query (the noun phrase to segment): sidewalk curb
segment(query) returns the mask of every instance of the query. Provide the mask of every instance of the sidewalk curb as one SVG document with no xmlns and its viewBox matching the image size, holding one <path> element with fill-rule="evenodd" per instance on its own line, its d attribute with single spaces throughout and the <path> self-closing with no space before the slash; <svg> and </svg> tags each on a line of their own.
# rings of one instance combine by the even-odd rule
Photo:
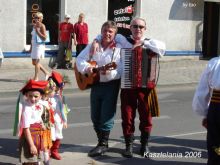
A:
<svg viewBox="0 0 220 165">
<path fill-rule="evenodd" d="M 189 85 L 198 83 L 201 73 L 208 61 L 200 60 L 199 56 L 166 56 L 160 59 L 160 73 L 157 85 L 158 88 L 163 87 L 176 85 L 180 86 L 185 84 Z M 16 95 L 24 84 L 26 80 L 30 79 L 34 73 L 34 67 L 31 63 L 31 58 L 6 58 L 3 63 L 0 69 L 0 86 L 1 84 L 0 92 L 0 96 L 5 97 L 13 95 Z M 69 77 L 70 83 L 65 86 L 64 90 L 64 94 L 77 93 L 82 91 L 78 88 L 77 83 L 75 79 L 75 75 L 73 70 L 66 70 L 60 69 L 62 70 L 55 70 L 59 72 L 63 75 L 67 75 Z M 53 70 L 47 66 L 51 60 L 50 58 L 46 58 L 40 61 L 43 66 L 51 72 Z M 44 78 L 44 76 L 41 72 L 40 78 Z M 74 62 L 75 58 L 71 61 Z"/>
</svg>

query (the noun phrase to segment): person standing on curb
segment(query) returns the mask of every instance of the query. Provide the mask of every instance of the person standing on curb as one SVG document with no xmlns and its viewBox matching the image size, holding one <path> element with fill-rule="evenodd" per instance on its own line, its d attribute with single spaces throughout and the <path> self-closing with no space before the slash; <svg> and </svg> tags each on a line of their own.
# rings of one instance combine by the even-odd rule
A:
<svg viewBox="0 0 220 165">
<path fill-rule="evenodd" d="M 76 57 L 78 56 L 83 49 L 87 46 L 88 42 L 88 27 L 87 23 L 84 22 L 85 16 L 83 13 L 80 13 L 78 18 L 78 22 L 74 24 L 74 45 L 76 45 Z"/>
<path fill-rule="evenodd" d="M 73 25 L 74 24 L 70 23 L 70 15 L 68 14 L 66 14 L 64 20 L 64 22 L 61 22 L 59 26 L 59 47 L 58 54 L 55 61 L 54 65 L 51 67 L 54 69 L 60 69 L 64 68 L 65 69 L 66 67 L 65 54 L 70 45 L 72 45 L 72 39 L 74 30 Z"/>
</svg>

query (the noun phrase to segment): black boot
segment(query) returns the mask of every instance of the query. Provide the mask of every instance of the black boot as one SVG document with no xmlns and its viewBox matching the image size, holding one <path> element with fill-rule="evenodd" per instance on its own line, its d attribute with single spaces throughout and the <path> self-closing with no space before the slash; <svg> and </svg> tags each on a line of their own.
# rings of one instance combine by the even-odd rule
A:
<svg viewBox="0 0 220 165">
<path fill-rule="evenodd" d="M 144 133 L 141 133 L 141 138 L 140 143 L 141 141 L 140 155 L 144 157 L 146 157 L 144 156 L 149 154 L 146 154 L 150 152 L 148 145 L 148 140 L 150 136 L 150 133 L 146 132 L 142 132 Z"/>
<path fill-rule="evenodd" d="M 108 149 L 108 142 L 110 131 L 99 131 L 101 132 L 97 132 L 98 142 L 97 146 L 91 150 L 89 151 L 88 156 L 93 157 L 99 156 L 104 154 Z"/>
<path fill-rule="evenodd" d="M 125 142 L 126 148 L 122 155 L 127 158 L 132 158 L 133 156 L 133 145 L 134 137 L 132 136 L 128 137 L 125 137 Z"/>
</svg>

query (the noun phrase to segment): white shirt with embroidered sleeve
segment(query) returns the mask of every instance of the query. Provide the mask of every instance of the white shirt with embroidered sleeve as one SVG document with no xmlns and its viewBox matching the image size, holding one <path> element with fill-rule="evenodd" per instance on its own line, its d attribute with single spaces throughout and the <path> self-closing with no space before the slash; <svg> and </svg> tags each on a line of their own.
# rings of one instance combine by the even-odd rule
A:
<svg viewBox="0 0 220 165">
<path fill-rule="evenodd" d="M 29 128 L 31 124 L 38 123 L 42 123 L 42 118 L 41 118 L 43 111 L 43 105 L 39 104 L 33 104 L 35 105 L 28 103 L 30 102 L 24 101 L 23 104 L 22 121 L 22 128 Z"/>
<path fill-rule="evenodd" d="M 197 114 L 201 116 L 206 117 L 208 112 L 208 108 L 209 106 L 212 93 L 213 90 L 220 90 L 220 80 L 219 82 L 220 76 L 220 58 L 218 57 L 211 59 L 208 63 L 206 68 L 205 69 L 202 74 L 198 85 L 193 98 L 192 107 L 193 111 Z"/>
<path fill-rule="evenodd" d="M 143 43 L 143 47 L 147 48 L 158 54 L 161 57 L 163 57 L 164 53 L 165 55 L 166 46 L 164 42 L 154 39 L 152 39 L 146 40 L 144 36 L 142 39 Z M 116 43 L 118 43 L 124 48 L 132 48 L 133 46 L 123 35 L 119 34 L 117 34 L 115 38 Z M 132 39 L 132 36 L 131 37 Z"/>
<path fill-rule="evenodd" d="M 144 47 L 145 47 L 151 50 L 159 55 L 159 57 L 163 57 L 163 56 L 165 53 L 166 47 L 164 42 L 154 39 L 149 39 L 151 40 L 144 40 Z"/>
<path fill-rule="evenodd" d="M 76 64 L 77 68 L 80 73 L 85 74 L 87 70 L 87 68 L 91 65 L 86 61 L 89 61 L 89 53 L 91 46 L 91 44 L 90 44 L 86 46 L 87 47 L 83 49 L 77 57 L 76 60 Z"/>
<path fill-rule="evenodd" d="M 120 48 L 106 48 L 105 51 L 102 47 L 99 52 L 96 52 L 96 54 L 92 55 L 92 59 L 90 60 L 93 60 L 97 62 L 98 67 L 100 67 L 112 62 L 115 62 L 117 66 L 116 69 L 109 71 L 105 74 L 100 74 L 100 82 L 107 82 L 113 80 L 120 79 L 121 75 L 121 68 L 122 64 L 121 63 Z M 89 59 L 89 53 L 91 45 L 90 43 L 79 55 L 76 60 L 76 62 L 77 68 L 80 73 L 85 74 L 87 70 L 87 68 L 91 65 L 87 62 Z M 117 45 L 117 47 L 120 47 L 120 45 Z M 114 51 L 114 56 L 113 54 Z"/>
</svg>

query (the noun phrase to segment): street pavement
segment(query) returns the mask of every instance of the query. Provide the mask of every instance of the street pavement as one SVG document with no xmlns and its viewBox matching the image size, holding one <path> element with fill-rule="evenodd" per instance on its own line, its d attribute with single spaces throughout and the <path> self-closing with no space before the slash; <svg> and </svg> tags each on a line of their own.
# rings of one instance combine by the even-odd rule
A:
<svg viewBox="0 0 220 165">
<path fill-rule="evenodd" d="M 205 67 L 208 61 L 204 60 L 200 60 L 198 56 L 166 56 L 160 59 L 160 72 L 159 77 L 158 86 L 187 85 L 197 84 L 200 78 L 201 74 Z M 14 95 L 18 93 L 18 92 L 23 86 L 27 80 L 34 76 L 34 68 L 31 63 L 31 58 L 5 58 L 0 68 L 0 96 L 3 97 L 6 95 Z M 80 153 L 77 147 L 72 147 L 70 148 L 65 148 L 65 152 L 61 150 L 62 161 L 51 160 L 51 164 L 55 165 L 58 164 L 92 164 L 96 165 L 105 164 L 92 159 L 87 156 L 88 148 L 85 147 L 85 151 L 81 152 L 83 147 L 80 147 Z M 79 92 L 75 79 L 74 70 L 69 70 L 60 69 L 56 71 L 68 76 L 70 83 L 65 86 L 64 92 L 68 93 L 75 92 Z M 50 71 L 52 70 L 48 66 L 52 59 L 50 58 L 46 58 L 41 60 L 41 64 L 46 67 Z M 113 145 L 120 145 L 119 141 L 118 142 L 110 143 L 110 148 L 112 144 Z M 81 163 L 72 162 L 73 158 Z M 41 74 L 40 78 L 44 80 L 44 76 L 45 75 Z M 119 162 L 120 160 L 125 158 L 116 158 Z M 86 146 L 91 144 L 85 144 Z"/>
</svg>

